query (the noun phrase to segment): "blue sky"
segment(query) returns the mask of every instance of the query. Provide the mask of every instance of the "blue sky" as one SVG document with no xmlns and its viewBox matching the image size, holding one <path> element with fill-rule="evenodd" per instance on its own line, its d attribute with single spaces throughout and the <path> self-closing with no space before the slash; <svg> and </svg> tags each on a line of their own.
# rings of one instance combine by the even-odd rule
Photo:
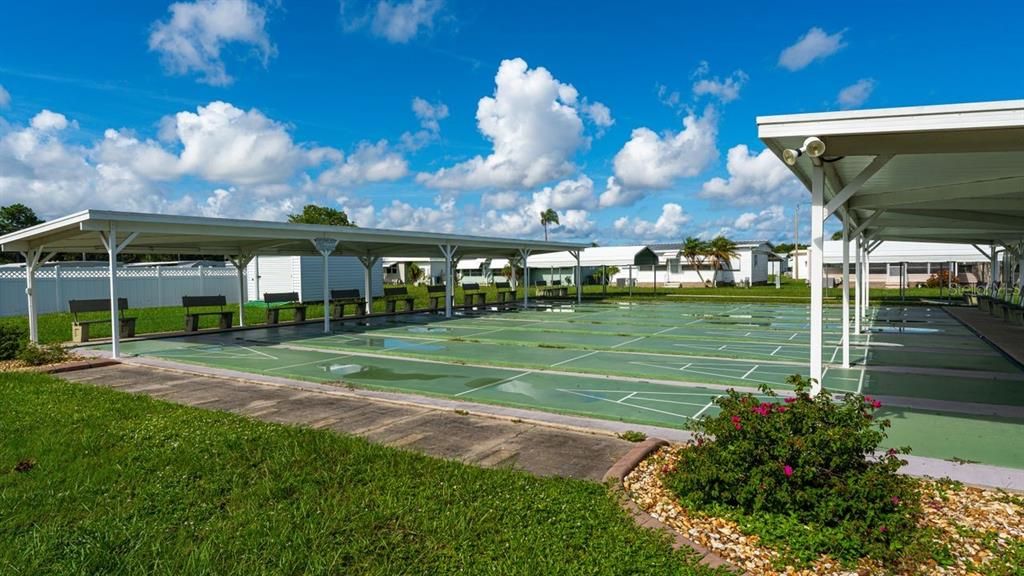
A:
<svg viewBox="0 0 1024 576">
<path fill-rule="evenodd" d="M 462 2 L 451 0 L 308 1 L 201 0 L 196 2 L 23 2 L 6 5 L 0 23 L 0 204 L 24 201 L 47 219 L 87 207 L 281 220 L 310 202 L 345 208 L 359 225 L 497 235 L 541 237 L 538 212 L 550 206 L 561 214 L 555 237 L 598 241 L 603 244 L 676 240 L 688 235 L 790 239 L 793 209 L 807 194 L 756 140 L 756 115 L 1020 98 L 1024 90 L 1024 53 L 1017 28 L 1024 11 L 1019 3 L 875 2 L 808 7 L 804 5 L 659 2 L 620 3 Z"/>
</svg>

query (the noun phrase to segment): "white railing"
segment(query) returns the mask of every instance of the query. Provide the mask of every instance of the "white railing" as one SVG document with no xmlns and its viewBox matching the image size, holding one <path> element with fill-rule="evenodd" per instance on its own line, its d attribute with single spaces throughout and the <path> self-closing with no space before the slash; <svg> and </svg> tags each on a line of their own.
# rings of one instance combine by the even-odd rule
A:
<svg viewBox="0 0 1024 576">
<path fill-rule="evenodd" d="M 238 284 L 235 267 L 183 268 L 151 267 L 119 268 L 117 272 L 119 298 L 127 298 L 131 308 L 167 306 L 180 306 L 182 295 L 225 295 L 229 302 L 238 303 Z M 96 299 L 109 297 L 109 271 L 105 268 L 62 267 L 58 265 L 37 270 L 35 277 L 35 294 L 39 313 L 68 311 L 68 301 L 74 299 Z M 0 269 L 0 316 L 15 316 L 27 314 L 26 273 L 25 269 Z"/>
</svg>

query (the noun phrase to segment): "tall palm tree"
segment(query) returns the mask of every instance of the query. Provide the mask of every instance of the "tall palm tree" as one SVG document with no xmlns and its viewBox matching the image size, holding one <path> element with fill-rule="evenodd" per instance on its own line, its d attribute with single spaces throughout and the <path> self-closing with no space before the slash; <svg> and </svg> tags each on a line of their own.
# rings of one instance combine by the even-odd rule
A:
<svg viewBox="0 0 1024 576">
<path fill-rule="evenodd" d="M 556 225 L 560 224 L 558 215 L 556 211 L 550 208 L 548 208 L 540 213 L 540 222 L 544 228 L 545 237 L 545 241 L 548 241 L 548 227 L 550 223 Z"/>
<path fill-rule="evenodd" d="M 727 263 L 732 259 L 738 257 L 737 247 L 735 242 L 723 236 L 719 236 L 708 243 L 708 256 L 712 259 L 714 266 L 713 286 L 717 288 L 717 283 L 718 271 Z"/>
<path fill-rule="evenodd" d="M 700 265 L 704 260 L 708 252 L 708 247 L 707 243 L 697 238 L 690 236 L 685 239 L 679 254 L 692 267 L 696 270 L 702 285 L 704 282 L 700 269 Z"/>
</svg>

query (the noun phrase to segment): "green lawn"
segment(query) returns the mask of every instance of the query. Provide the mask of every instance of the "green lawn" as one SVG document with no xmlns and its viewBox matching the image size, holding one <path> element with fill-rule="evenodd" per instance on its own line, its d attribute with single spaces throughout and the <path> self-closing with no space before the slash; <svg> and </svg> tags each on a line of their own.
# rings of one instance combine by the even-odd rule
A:
<svg viewBox="0 0 1024 576">
<path fill-rule="evenodd" d="M 662 535 L 636 527 L 604 486 L 591 482 L 538 478 L 513 470 L 485 470 L 376 445 L 331 432 L 269 424 L 224 413 L 209 412 L 109 390 L 68 383 L 43 375 L 3 374 L 0 387 L 0 574 L 711 574 L 688 556 L 673 552 Z"/>
</svg>

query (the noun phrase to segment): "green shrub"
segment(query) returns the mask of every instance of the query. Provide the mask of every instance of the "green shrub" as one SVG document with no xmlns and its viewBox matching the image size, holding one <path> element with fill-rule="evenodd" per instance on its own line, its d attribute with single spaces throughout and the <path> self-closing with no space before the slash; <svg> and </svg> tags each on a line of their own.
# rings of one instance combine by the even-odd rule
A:
<svg viewBox="0 0 1024 576">
<path fill-rule="evenodd" d="M 10 324 L 0 324 L 0 361 L 15 359 L 21 349 L 27 341 L 27 331 L 21 326 Z"/>
<path fill-rule="evenodd" d="M 666 470 L 666 484 L 686 506 L 737 516 L 744 529 L 759 534 L 766 543 L 789 549 L 795 558 L 807 561 L 826 553 L 843 561 L 868 556 L 881 560 L 894 559 L 922 541 L 916 525 L 922 511 L 916 481 L 897 472 L 904 462 L 898 456 L 909 452 L 909 448 L 893 449 L 875 456 L 890 422 L 874 419 L 873 412 L 882 405 L 868 396 L 848 394 L 835 401 L 824 391 L 813 399 L 807 391 L 810 383 L 796 374 L 787 381 L 795 387 L 795 395 L 776 402 L 771 388 L 761 387 L 771 402 L 761 402 L 752 394 L 733 391 L 715 401 L 721 413 L 694 421 L 695 442 L 682 452 L 675 469 Z"/>
<path fill-rule="evenodd" d="M 632 430 L 628 430 L 618 434 L 617 435 L 618 438 L 631 442 L 641 442 L 647 439 L 647 436 L 644 432 Z"/>
<path fill-rule="evenodd" d="M 38 366 L 62 362 L 68 359 L 69 355 L 66 349 L 59 344 L 54 343 L 48 344 L 43 344 L 27 343 L 18 354 L 18 359 L 27 364 L 33 366 Z"/>
</svg>

